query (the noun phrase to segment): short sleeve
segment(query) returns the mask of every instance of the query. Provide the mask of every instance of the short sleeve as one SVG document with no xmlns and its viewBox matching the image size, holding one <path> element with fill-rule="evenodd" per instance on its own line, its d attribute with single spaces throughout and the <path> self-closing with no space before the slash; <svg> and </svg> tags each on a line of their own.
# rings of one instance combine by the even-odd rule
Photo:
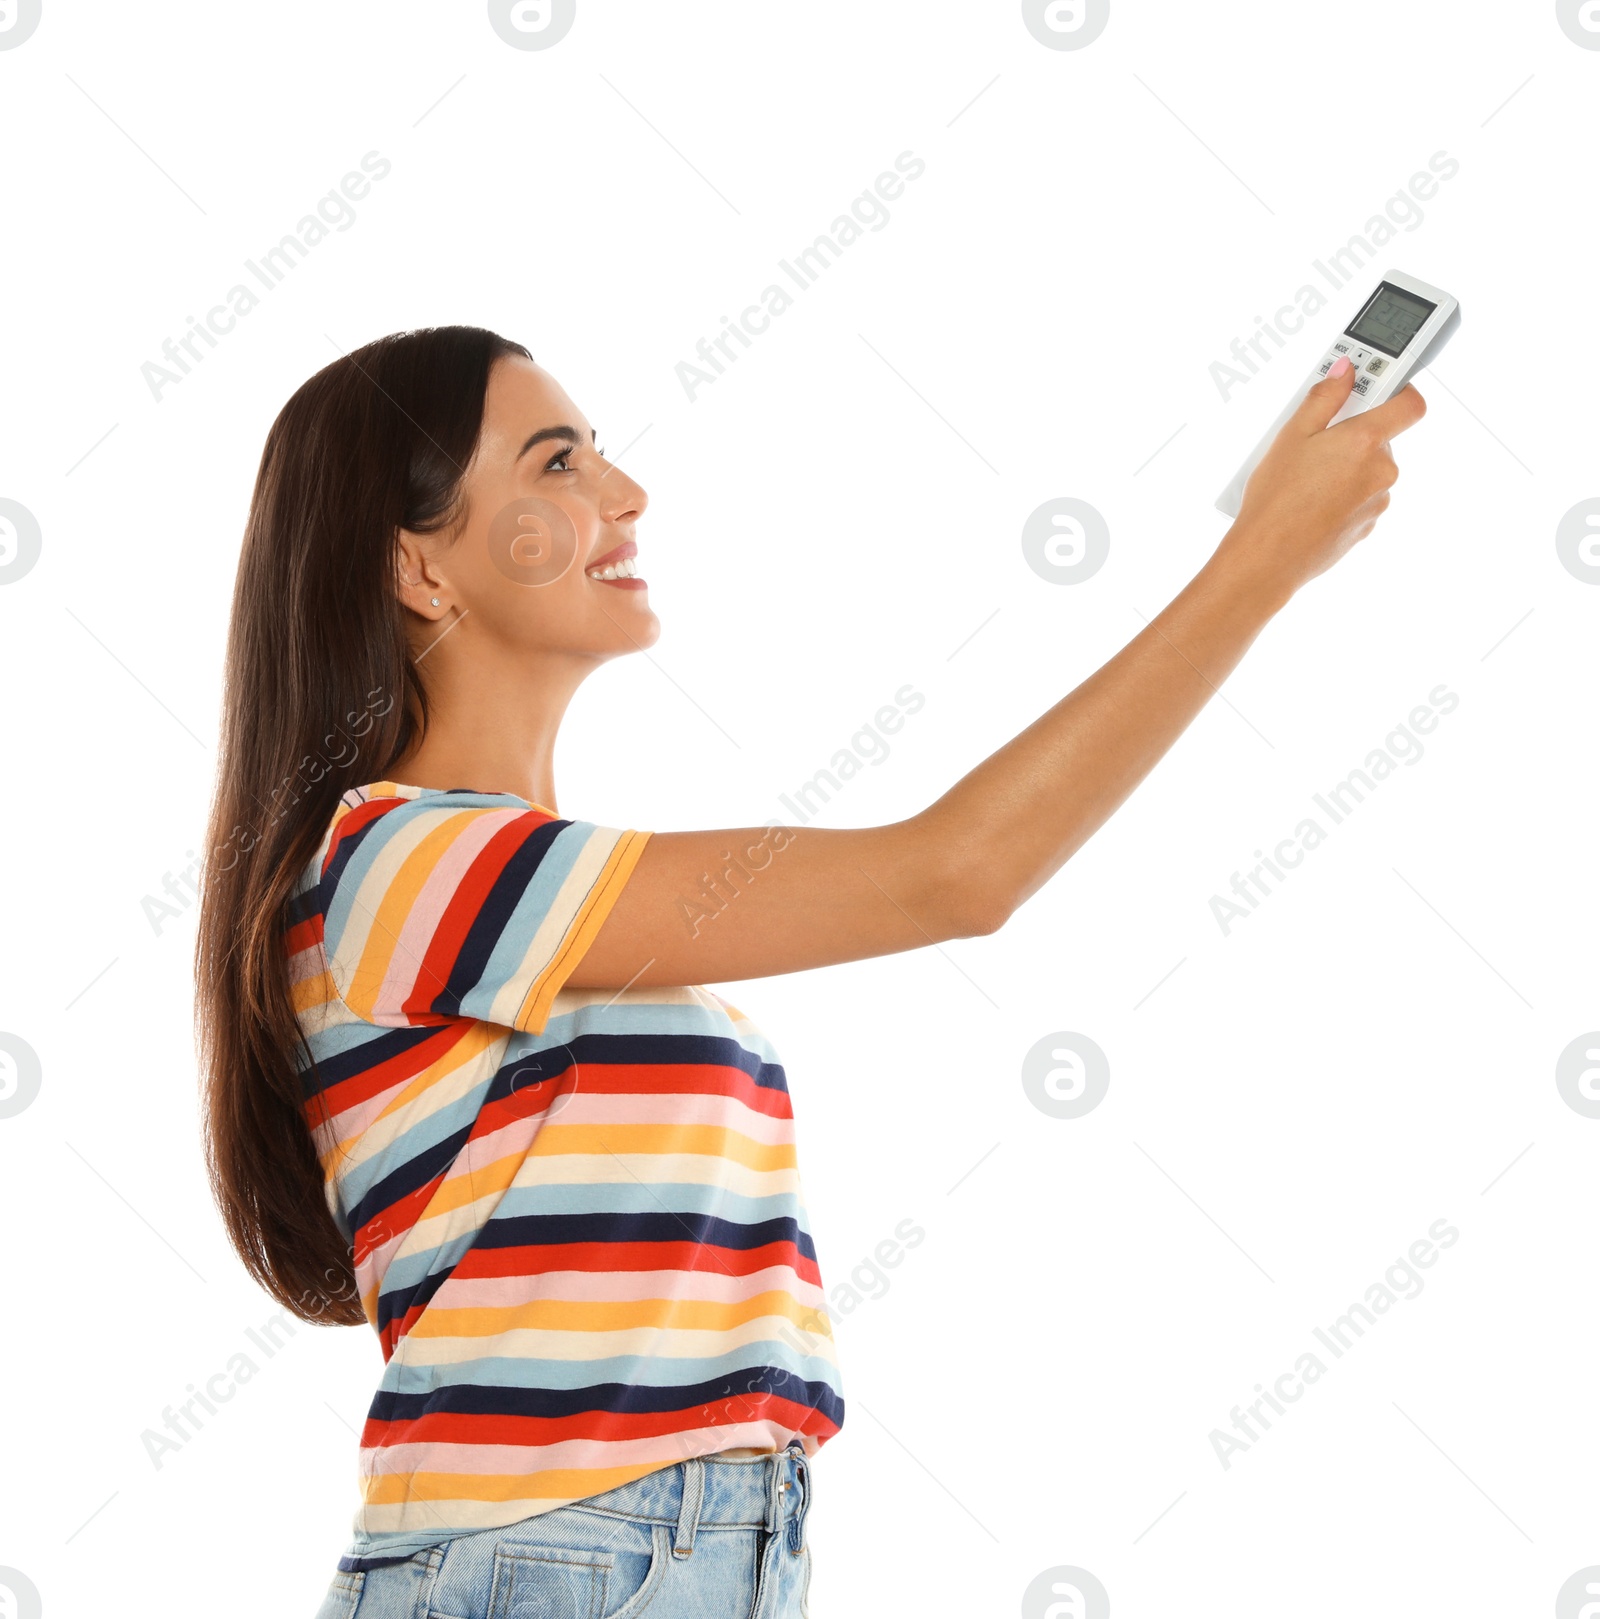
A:
<svg viewBox="0 0 1600 1619">
<path fill-rule="evenodd" d="M 333 985 L 346 1007 L 362 1021 L 385 1026 L 425 1025 L 463 1016 L 532 1032 L 544 1029 L 553 1000 L 595 937 L 635 866 L 650 834 L 567 820 L 513 795 L 418 790 L 380 784 L 346 795 L 330 830 L 320 882 L 324 948 Z"/>
</svg>

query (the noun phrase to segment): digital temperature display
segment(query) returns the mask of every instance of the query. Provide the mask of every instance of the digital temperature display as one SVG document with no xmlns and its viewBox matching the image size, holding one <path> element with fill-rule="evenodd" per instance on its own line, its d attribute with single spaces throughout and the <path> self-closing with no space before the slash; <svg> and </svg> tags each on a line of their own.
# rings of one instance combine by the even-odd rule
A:
<svg viewBox="0 0 1600 1619">
<path fill-rule="evenodd" d="M 1383 282 L 1360 314 L 1347 330 L 1346 335 L 1391 357 L 1399 357 L 1436 308 L 1436 304 Z"/>
</svg>

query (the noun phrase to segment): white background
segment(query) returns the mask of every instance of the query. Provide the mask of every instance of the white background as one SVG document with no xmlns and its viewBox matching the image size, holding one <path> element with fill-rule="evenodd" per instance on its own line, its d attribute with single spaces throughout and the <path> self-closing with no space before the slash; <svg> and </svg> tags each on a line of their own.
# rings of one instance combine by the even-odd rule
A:
<svg viewBox="0 0 1600 1619">
<path fill-rule="evenodd" d="M 1303 373 L 1390 264 L 1457 293 L 1464 325 L 1424 388 L 1429 418 L 1396 445 L 1404 476 L 1378 533 L 1293 602 L 1130 804 L 996 937 L 730 990 L 786 1058 L 823 1277 L 837 1286 L 906 1218 L 927 1238 L 837 1323 L 849 1418 L 815 1463 L 813 1614 L 1014 1614 L 1044 1569 L 1090 1569 L 1120 1615 L 1547 1614 L 1572 1573 L 1600 1561 L 1594 1191 L 1600 1128 L 1557 1094 L 1556 1056 L 1599 1022 L 1593 687 L 1600 592 L 1560 567 L 1555 524 L 1595 487 L 1597 53 L 1570 42 L 1550 5 L 1115 1 L 1105 34 L 1081 51 L 1037 44 L 1016 6 L 582 2 L 571 35 L 544 52 L 503 44 L 478 4 L 45 5 L 38 33 L 0 58 L 6 240 L 0 271 L 0 490 L 40 521 L 40 562 L 0 592 L 6 926 L 0 937 L 0 1025 L 39 1053 L 42 1092 L 0 1127 L 0 1560 L 37 1584 L 49 1619 L 123 1611 L 310 1616 L 355 1510 L 356 1433 L 381 1364 L 370 1332 L 303 1328 L 268 1361 L 245 1336 L 276 1313 L 229 1252 L 202 1180 L 190 1022 L 191 910 L 155 933 L 140 904 L 198 848 L 210 785 L 227 601 L 263 435 L 292 389 L 341 350 L 407 325 L 479 322 L 527 343 L 652 495 L 639 557 L 665 630 L 653 654 L 610 665 L 579 695 L 558 756 L 564 814 L 658 830 L 765 821 L 908 682 L 927 702 L 818 823 L 864 825 L 913 813 L 1107 658 L 1194 573 L 1226 527 L 1210 502 Z M 157 403 L 139 372 L 373 150 L 393 164 L 356 213 Z M 693 404 L 673 371 L 908 150 L 927 173 Z M 1405 1299 L 1226 1470 L 1209 1439 L 1441 1218 L 1461 1236 Z M 1443 683 L 1460 706 L 1228 937 L 1208 906 Z M 1106 567 L 1066 588 L 1035 576 L 1019 544 L 1026 515 L 1063 494 L 1093 503 L 1112 530 Z M 1047 1117 L 1022 1089 L 1024 1053 L 1057 1030 L 1096 1040 L 1112 1067 L 1106 1101 L 1076 1121 Z M 1342 296 L 1315 272 L 1442 151 L 1460 168 Z M 1208 368 L 1307 283 L 1332 302 L 1225 403 Z M 260 1374 L 158 1469 L 140 1436 L 243 1349 Z"/>
</svg>

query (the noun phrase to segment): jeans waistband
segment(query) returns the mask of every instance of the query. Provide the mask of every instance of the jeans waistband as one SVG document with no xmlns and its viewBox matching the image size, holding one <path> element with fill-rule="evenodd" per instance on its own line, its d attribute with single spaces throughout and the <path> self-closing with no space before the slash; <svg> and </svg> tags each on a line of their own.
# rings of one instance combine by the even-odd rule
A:
<svg viewBox="0 0 1600 1619">
<path fill-rule="evenodd" d="M 691 1557 L 697 1534 L 705 1530 L 761 1528 L 770 1534 L 782 1533 L 787 1550 L 797 1557 L 805 1551 L 805 1526 L 812 1493 L 809 1464 L 800 1440 L 794 1438 L 785 1450 L 747 1458 L 725 1457 L 713 1454 L 666 1466 L 633 1481 L 560 1508 L 670 1527 L 673 1556 Z M 553 1527 L 544 1514 L 481 1532 L 513 1545 L 523 1538 L 536 1541 Z M 410 1555 L 341 1557 L 338 1568 L 344 1574 L 367 1572 L 413 1560 Z"/>
<path fill-rule="evenodd" d="M 761 1528 L 772 1534 L 783 1529 L 788 1550 L 798 1556 L 805 1550 L 805 1523 L 812 1493 L 809 1462 L 797 1440 L 783 1451 L 751 1458 L 723 1458 L 713 1455 L 686 1460 L 572 1505 L 578 1509 L 671 1525 L 673 1554 L 681 1558 L 691 1556 L 697 1534 L 704 1529 Z"/>
</svg>

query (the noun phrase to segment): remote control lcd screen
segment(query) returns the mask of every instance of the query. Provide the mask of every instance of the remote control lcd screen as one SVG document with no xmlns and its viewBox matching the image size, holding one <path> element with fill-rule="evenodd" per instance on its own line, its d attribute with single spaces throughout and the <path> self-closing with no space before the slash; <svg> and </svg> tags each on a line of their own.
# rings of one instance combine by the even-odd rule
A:
<svg viewBox="0 0 1600 1619">
<path fill-rule="evenodd" d="M 1366 307 L 1347 330 L 1346 335 L 1391 357 L 1398 357 L 1438 306 L 1433 303 L 1384 281 Z"/>
</svg>

